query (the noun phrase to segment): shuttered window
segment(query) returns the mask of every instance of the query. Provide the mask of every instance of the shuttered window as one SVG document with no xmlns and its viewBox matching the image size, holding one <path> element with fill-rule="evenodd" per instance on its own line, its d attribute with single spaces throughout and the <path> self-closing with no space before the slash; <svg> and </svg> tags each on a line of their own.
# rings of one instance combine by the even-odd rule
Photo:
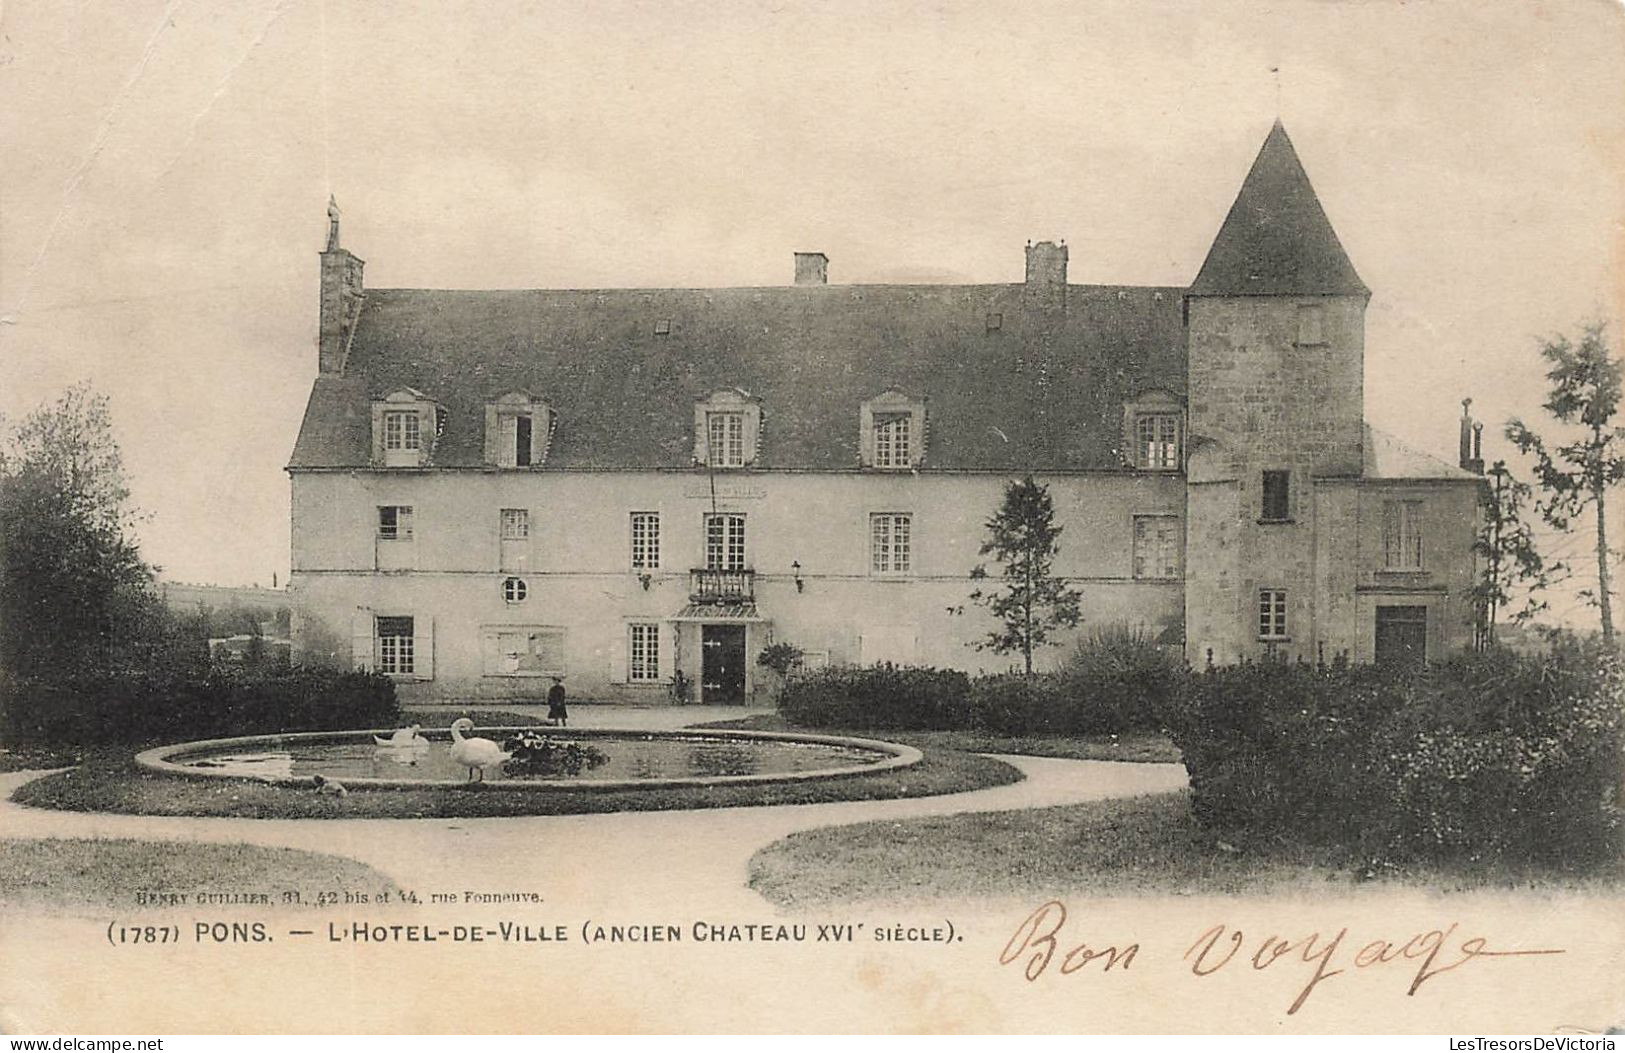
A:
<svg viewBox="0 0 1625 1053">
<path fill-rule="evenodd" d="M 502 467 L 529 467 L 533 462 L 533 417 L 529 414 L 503 413 L 499 418 L 498 465 Z"/>
<path fill-rule="evenodd" d="M 405 675 L 414 674 L 416 666 L 414 618 L 397 616 L 376 617 L 377 670 L 382 674 Z"/>
<path fill-rule="evenodd" d="M 1285 470 L 1271 470 L 1262 472 L 1262 497 L 1261 518 L 1266 521 L 1285 521 L 1290 519 L 1290 472 Z"/>
<path fill-rule="evenodd" d="M 1419 500 L 1390 500 L 1383 503 L 1383 521 L 1384 564 L 1386 568 L 1398 570 L 1419 570 L 1423 568 L 1423 537 L 1424 503 Z"/>
<path fill-rule="evenodd" d="M 544 626 L 487 626 L 482 631 L 485 674 L 489 676 L 547 676 L 563 674 L 565 632 L 563 628 Z"/>
<path fill-rule="evenodd" d="M 384 540 L 409 540 L 413 538 L 413 506 L 379 506 L 377 536 Z"/>
</svg>

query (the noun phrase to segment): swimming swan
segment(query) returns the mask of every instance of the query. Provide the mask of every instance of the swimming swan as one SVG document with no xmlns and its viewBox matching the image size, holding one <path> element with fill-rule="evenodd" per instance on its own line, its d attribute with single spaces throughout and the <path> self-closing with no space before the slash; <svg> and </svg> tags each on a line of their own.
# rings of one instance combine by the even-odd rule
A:
<svg viewBox="0 0 1625 1053">
<path fill-rule="evenodd" d="M 475 772 L 479 772 L 479 780 L 483 781 L 485 768 L 500 765 L 510 758 L 511 754 L 505 751 L 493 741 L 485 738 L 464 738 L 464 732 L 473 730 L 474 724 L 469 718 L 460 718 L 452 724 L 450 729 L 453 740 L 451 756 L 458 764 L 469 768 L 469 781 L 475 781 Z"/>
<path fill-rule="evenodd" d="M 429 741 L 419 734 L 421 725 L 415 724 L 408 727 L 398 729 L 387 739 L 377 735 L 373 736 L 375 742 L 379 747 L 408 748 L 426 747 Z"/>
</svg>

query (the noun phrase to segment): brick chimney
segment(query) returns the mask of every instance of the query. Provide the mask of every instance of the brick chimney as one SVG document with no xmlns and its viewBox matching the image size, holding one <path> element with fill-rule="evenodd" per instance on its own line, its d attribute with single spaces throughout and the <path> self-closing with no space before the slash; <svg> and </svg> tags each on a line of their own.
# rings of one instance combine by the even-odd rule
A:
<svg viewBox="0 0 1625 1053">
<path fill-rule="evenodd" d="M 328 208 L 329 227 L 326 245 L 320 256 L 319 373 L 334 374 L 343 372 L 351 333 L 364 295 L 363 276 L 364 261 L 340 246 L 339 213 L 335 200 L 331 196 Z"/>
<path fill-rule="evenodd" d="M 1035 244 L 1029 241 L 1026 247 L 1026 261 L 1025 284 L 1028 299 L 1044 307 L 1064 307 L 1066 301 L 1068 249 L 1064 241 L 1059 242 L 1042 241 Z"/>
<path fill-rule="evenodd" d="M 794 256 L 795 260 L 795 284 L 799 286 L 804 285 L 827 285 L 827 275 L 828 257 L 822 252 L 796 252 Z"/>
</svg>

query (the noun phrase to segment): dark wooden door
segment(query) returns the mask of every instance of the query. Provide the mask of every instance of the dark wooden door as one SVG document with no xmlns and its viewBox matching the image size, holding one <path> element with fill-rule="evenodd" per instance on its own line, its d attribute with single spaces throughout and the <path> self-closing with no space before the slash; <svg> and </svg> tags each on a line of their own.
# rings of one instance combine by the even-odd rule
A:
<svg viewBox="0 0 1625 1053">
<path fill-rule="evenodd" d="M 1394 666 L 1419 666 L 1426 662 L 1427 610 L 1426 606 L 1381 606 L 1376 609 L 1375 657 L 1378 664 Z"/>
<path fill-rule="evenodd" d="M 741 625 L 703 625 L 702 630 L 702 702 L 706 704 L 742 704 L 745 699 L 745 627 Z"/>
</svg>

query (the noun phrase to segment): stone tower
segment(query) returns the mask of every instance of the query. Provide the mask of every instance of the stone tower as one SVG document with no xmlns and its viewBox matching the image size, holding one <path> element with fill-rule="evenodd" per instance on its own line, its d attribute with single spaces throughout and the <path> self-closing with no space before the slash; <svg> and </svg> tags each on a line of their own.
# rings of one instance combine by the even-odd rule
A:
<svg viewBox="0 0 1625 1053">
<path fill-rule="evenodd" d="M 1188 374 L 1186 621 L 1187 656 L 1194 665 L 1268 655 L 1327 659 L 1320 622 L 1340 616 L 1336 606 L 1352 602 L 1355 582 L 1351 560 L 1338 561 L 1332 524 L 1355 521 L 1364 445 L 1363 390 L 1364 312 L 1370 294 L 1340 245 L 1281 122 L 1274 123 L 1187 296 Z"/>
</svg>

